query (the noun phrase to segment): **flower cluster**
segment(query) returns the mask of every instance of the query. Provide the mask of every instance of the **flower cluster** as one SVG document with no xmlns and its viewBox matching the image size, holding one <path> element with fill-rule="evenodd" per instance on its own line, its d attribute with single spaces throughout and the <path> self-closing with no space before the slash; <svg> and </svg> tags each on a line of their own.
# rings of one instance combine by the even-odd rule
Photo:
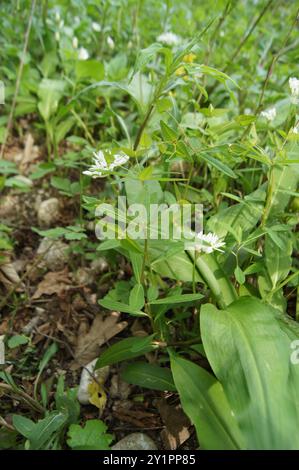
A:
<svg viewBox="0 0 299 470">
<path fill-rule="evenodd" d="M 289 85 L 291 92 L 292 97 L 297 98 L 299 97 L 299 79 L 295 78 L 296 77 L 291 77 L 289 80 Z"/>
<path fill-rule="evenodd" d="M 265 118 L 269 121 L 273 121 L 275 119 L 276 115 L 276 109 L 277 108 L 273 107 L 269 109 L 261 112 L 261 116 Z"/>
<path fill-rule="evenodd" d="M 201 230 L 201 232 L 197 233 L 195 237 L 195 240 L 191 243 L 186 243 L 186 244 L 185 248 L 209 254 L 213 252 L 214 251 L 224 251 L 220 249 L 226 244 L 214 233 L 210 232 L 208 234 L 204 234 Z"/>
<path fill-rule="evenodd" d="M 163 33 L 157 37 L 157 41 L 167 45 L 172 46 L 178 45 L 181 41 L 180 37 L 177 35 L 171 32 L 165 32 Z"/>
<path fill-rule="evenodd" d="M 108 163 L 106 159 L 103 151 L 94 152 L 93 165 L 87 170 L 83 172 L 85 174 L 94 178 L 106 176 L 107 173 L 114 170 L 115 167 L 120 166 L 124 164 L 129 160 L 129 156 L 122 152 L 113 155 L 110 150 L 105 151 L 109 161 Z"/>
</svg>

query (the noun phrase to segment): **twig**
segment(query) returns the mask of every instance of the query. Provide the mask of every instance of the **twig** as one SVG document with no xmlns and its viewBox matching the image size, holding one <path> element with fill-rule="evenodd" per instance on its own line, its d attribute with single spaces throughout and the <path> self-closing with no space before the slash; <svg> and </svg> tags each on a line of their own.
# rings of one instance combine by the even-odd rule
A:
<svg viewBox="0 0 299 470">
<path fill-rule="evenodd" d="M 1 388 L 4 392 L 11 393 L 17 395 L 18 395 L 33 409 L 37 412 L 42 413 L 44 413 L 44 409 L 38 402 L 25 392 L 22 390 L 13 388 L 10 384 L 0 383 L 0 390 Z"/>
<path fill-rule="evenodd" d="M 11 425 L 7 423 L 5 419 L 1 416 L 0 417 L 0 425 L 8 429 L 8 430 L 15 431 L 15 428 Z"/>
<path fill-rule="evenodd" d="M 36 4 L 36 0 L 32 0 L 31 5 L 31 9 L 24 41 L 24 45 L 20 61 L 17 77 L 15 91 L 6 128 L 3 141 L 0 152 L 0 161 L 3 157 L 7 141 L 12 124 L 14 113 L 22 75 L 24 65 L 24 61 L 27 50 L 30 32 L 31 30 L 33 16 Z"/>
</svg>

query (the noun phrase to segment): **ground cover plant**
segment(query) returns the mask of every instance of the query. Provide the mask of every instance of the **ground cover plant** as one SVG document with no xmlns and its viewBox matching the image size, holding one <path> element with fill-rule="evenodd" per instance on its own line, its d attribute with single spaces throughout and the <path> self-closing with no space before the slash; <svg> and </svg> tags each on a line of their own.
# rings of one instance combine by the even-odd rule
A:
<svg viewBox="0 0 299 470">
<path fill-rule="evenodd" d="M 126 439 L 132 439 L 131 448 L 164 449 L 299 449 L 299 355 L 298 223 L 299 135 L 298 5 L 281 0 L 193 2 L 146 0 L 70 0 L 1 2 L 0 68 L 0 448 L 24 450 L 101 450 L 126 447 Z"/>
</svg>

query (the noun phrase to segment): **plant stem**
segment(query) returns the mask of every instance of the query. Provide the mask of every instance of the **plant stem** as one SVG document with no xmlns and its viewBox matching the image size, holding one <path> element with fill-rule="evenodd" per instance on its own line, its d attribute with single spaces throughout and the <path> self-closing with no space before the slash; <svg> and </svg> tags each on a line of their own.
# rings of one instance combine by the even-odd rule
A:
<svg viewBox="0 0 299 470">
<path fill-rule="evenodd" d="M 27 29 L 25 35 L 23 50 L 21 55 L 19 67 L 17 77 L 15 91 L 6 128 L 3 141 L 0 152 L 0 160 L 3 158 L 6 145 L 10 130 L 12 126 L 13 118 L 18 94 L 23 70 L 25 57 L 27 50 L 32 23 L 33 17 L 34 12 L 36 4 L 36 0 L 32 0 L 31 4 L 31 8 L 28 22 Z"/>
<path fill-rule="evenodd" d="M 141 125 L 139 129 L 134 143 L 133 150 L 136 151 L 138 147 L 144 130 L 149 119 L 154 108 L 154 104 L 152 103 L 149 107 L 147 112 Z"/>
<path fill-rule="evenodd" d="M 196 266 L 198 273 L 208 286 L 211 290 L 212 294 L 220 308 L 224 308 L 234 301 L 238 298 L 237 294 L 232 284 L 229 280 L 224 272 L 213 255 L 209 254 L 210 255 L 201 255 L 197 257 L 196 262 Z M 195 255 L 193 251 L 186 251 L 191 260 L 193 260 Z"/>
</svg>

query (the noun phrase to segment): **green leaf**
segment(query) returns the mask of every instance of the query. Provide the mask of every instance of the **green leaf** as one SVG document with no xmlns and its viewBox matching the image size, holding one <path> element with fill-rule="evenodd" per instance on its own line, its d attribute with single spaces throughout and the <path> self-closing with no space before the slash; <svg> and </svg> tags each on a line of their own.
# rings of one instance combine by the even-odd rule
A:
<svg viewBox="0 0 299 470">
<path fill-rule="evenodd" d="M 67 442 L 68 446 L 75 450 L 108 450 L 111 443 L 113 439 L 112 435 L 106 433 L 107 427 L 102 421 L 97 419 L 88 420 L 83 428 L 77 424 L 72 424 L 69 429 Z"/>
<path fill-rule="evenodd" d="M 66 85 L 66 82 L 61 80 L 55 80 L 43 78 L 39 85 L 38 91 L 38 95 L 40 100 L 38 104 L 38 108 L 44 120 L 47 122 L 51 116 L 55 113 L 58 107 L 58 103 L 63 95 Z"/>
<path fill-rule="evenodd" d="M 145 299 L 144 298 L 144 290 L 142 284 L 136 284 L 132 289 L 130 293 L 129 299 L 129 303 L 130 307 L 131 308 L 135 311 L 140 309 L 143 308 Z"/>
<path fill-rule="evenodd" d="M 225 164 L 219 160 L 209 155 L 204 155 L 203 153 L 199 153 L 201 154 L 196 157 L 205 161 L 217 169 L 222 173 L 232 178 L 237 178 L 237 176 L 232 169 Z"/>
<path fill-rule="evenodd" d="M 240 285 L 243 285 L 245 282 L 246 278 L 244 273 L 240 267 L 238 266 L 237 266 L 234 271 L 234 274 L 237 281 Z"/>
<path fill-rule="evenodd" d="M 243 203 L 235 204 L 227 208 L 220 211 L 209 219 L 207 225 L 207 230 L 215 232 L 220 238 L 225 237 L 229 231 L 229 226 L 236 230 L 240 227 L 243 233 L 248 232 L 255 228 L 256 224 L 260 219 L 263 212 L 265 195 L 265 186 L 262 187 L 245 197 Z"/>
<path fill-rule="evenodd" d="M 174 130 L 163 121 L 160 121 L 161 130 L 163 138 L 165 142 L 173 142 L 177 140 L 178 139 L 178 135 L 176 131 Z"/>
<path fill-rule="evenodd" d="M 27 438 L 29 438 L 30 435 L 34 428 L 35 424 L 33 421 L 23 416 L 19 415 L 13 415 L 12 420 L 13 418 L 13 425 L 16 430 L 23 436 Z"/>
<path fill-rule="evenodd" d="M 13 335 L 8 341 L 8 347 L 11 349 L 15 348 L 21 345 L 27 344 L 29 342 L 29 338 L 24 335 Z"/>
<path fill-rule="evenodd" d="M 165 304 L 169 305 L 182 303 L 189 302 L 193 302 L 200 299 L 204 297 L 202 294 L 185 294 L 181 295 L 177 295 L 169 296 L 165 298 L 161 298 L 156 300 L 152 300 L 150 303 L 153 305 L 161 305 Z"/>
<path fill-rule="evenodd" d="M 220 383 L 210 374 L 205 370 L 192 362 L 171 353 L 171 368 L 175 385 L 179 393 L 183 409 L 195 426 L 199 442 L 203 449 L 212 450 L 228 450 L 243 448 L 242 437 L 239 431 L 235 418 L 232 414 L 222 387 Z"/>
<path fill-rule="evenodd" d="M 141 254 L 130 251 L 129 253 L 130 259 L 135 277 L 138 283 L 142 282 L 141 281 L 142 273 L 143 259 L 143 255 Z"/>
<path fill-rule="evenodd" d="M 122 312 L 131 314 L 135 316 L 147 316 L 147 314 L 146 313 L 141 311 L 142 310 L 135 309 L 129 305 L 128 305 L 124 303 L 108 299 L 104 298 L 106 299 L 99 300 L 98 303 L 103 307 L 109 310 L 114 310 Z"/>
<path fill-rule="evenodd" d="M 28 436 L 28 439 L 30 443 L 30 450 L 46 449 L 48 443 L 52 437 L 54 433 L 62 428 L 66 422 L 67 418 L 65 414 L 54 411 L 49 414 L 48 416 L 43 419 L 38 421 L 34 426 Z"/>
<path fill-rule="evenodd" d="M 76 72 L 77 78 L 87 78 L 97 80 L 101 80 L 103 79 L 105 74 L 104 65 L 98 61 L 96 60 L 91 59 L 89 60 L 80 60 L 76 62 Z"/>
<path fill-rule="evenodd" d="M 154 350 L 157 346 L 153 343 L 154 335 L 144 337 L 133 337 L 122 340 L 105 350 L 101 355 L 96 364 L 96 369 L 104 367 L 104 366 L 113 364 L 140 356 Z"/>
<path fill-rule="evenodd" d="M 201 333 L 205 350 L 209 361 L 216 376 L 222 385 L 232 410 L 244 437 L 246 449 L 299 449 L 299 437 L 297 431 L 299 423 L 299 402 L 298 398 L 299 378 L 299 367 L 290 361 L 292 341 L 299 338 L 299 325 L 287 317 L 281 316 L 277 310 L 254 297 L 242 297 L 220 312 L 212 305 L 207 304 L 202 307 L 200 315 Z"/>
<path fill-rule="evenodd" d="M 157 365 L 151 364 L 144 362 L 137 362 L 129 365 L 123 370 L 121 375 L 122 379 L 131 384 L 137 385 L 141 387 L 148 388 L 153 390 L 170 391 L 176 391 L 171 372 L 168 368 L 164 368 Z"/>
</svg>

